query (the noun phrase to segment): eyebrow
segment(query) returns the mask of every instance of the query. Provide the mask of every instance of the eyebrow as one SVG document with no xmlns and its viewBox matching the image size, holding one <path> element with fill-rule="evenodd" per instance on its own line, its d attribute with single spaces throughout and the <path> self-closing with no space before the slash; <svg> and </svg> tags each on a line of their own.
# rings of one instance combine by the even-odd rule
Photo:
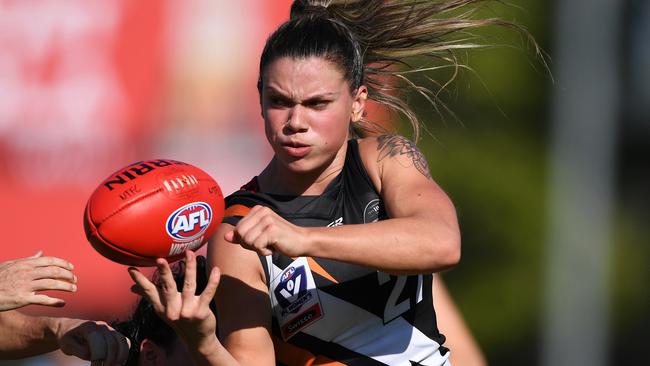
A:
<svg viewBox="0 0 650 366">
<path fill-rule="evenodd" d="M 319 93 L 309 96 L 301 101 L 301 102 L 332 98 L 340 93 L 334 92 L 325 92 L 323 93 Z M 281 91 L 271 86 L 265 86 L 265 90 L 270 93 L 277 97 L 280 97 L 289 100 L 294 101 L 293 99 Z"/>
</svg>

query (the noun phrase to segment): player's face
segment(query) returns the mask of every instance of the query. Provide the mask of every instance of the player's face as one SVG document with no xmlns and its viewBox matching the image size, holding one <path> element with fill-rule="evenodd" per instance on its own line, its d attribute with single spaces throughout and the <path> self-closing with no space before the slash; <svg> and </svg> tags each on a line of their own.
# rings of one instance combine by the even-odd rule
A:
<svg viewBox="0 0 650 366">
<path fill-rule="evenodd" d="M 346 144 L 350 121 L 361 119 L 367 89 L 363 86 L 352 92 L 341 71 L 331 62 L 319 57 L 299 58 L 283 57 L 272 62 L 265 68 L 263 76 L 263 87 L 261 97 L 266 136 L 274 151 L 277 160 L 291 171 L 302 172 L 325 168 L 344 161 Z"/>
</svg>

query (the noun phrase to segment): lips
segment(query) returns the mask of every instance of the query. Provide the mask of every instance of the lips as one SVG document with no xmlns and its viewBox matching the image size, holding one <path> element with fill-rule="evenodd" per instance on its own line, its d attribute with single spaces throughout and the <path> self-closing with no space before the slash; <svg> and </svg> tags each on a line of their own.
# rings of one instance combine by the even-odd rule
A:
<svg viewBox="0 0 650 366">
<path fill-rule="evenodd" d="M 287 142 L 282 144 L 282 150 L 289 156 L 297 158 L 301 158 L 307 155 L 311 152 L 312 148 L 311 146 L 298 142 Z"/>
</svg>

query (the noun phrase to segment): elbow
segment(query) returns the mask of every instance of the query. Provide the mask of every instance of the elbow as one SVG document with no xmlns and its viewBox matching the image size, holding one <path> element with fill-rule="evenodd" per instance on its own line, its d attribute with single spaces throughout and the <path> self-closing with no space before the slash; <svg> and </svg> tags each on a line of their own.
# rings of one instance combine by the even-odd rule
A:
<svg viewBox="0 0 650 366">
<path fill-rule="evenodd" d="M 460 263 L 461 257 L 461 244 L 460 235 L 456 235 L 450 239 L 448 244 L 446 246 L 446 250 L 443 255 L 444 261 L 442 270 L 447 269 L 454 267 Z"/>
<path fill-rule="evenodd" d="M 457 231 L 452 231 L 443 239 L 433 244 L 436 246 L 436 250 L 432 250 L 433 255 L 431 272 L 440 272 L 454 267 L 459 264 L 461 257 L 461 244 L 460 233 Z"/>
</svg>

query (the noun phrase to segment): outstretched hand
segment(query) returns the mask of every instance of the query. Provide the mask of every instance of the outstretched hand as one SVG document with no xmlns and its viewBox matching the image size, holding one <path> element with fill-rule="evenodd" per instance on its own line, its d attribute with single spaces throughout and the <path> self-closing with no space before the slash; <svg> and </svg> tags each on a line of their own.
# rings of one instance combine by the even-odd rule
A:
<svg viewBox="0 0 650 366">
<path fill-rule="evenodd" d="M 57 334 L 57 338 L 61 351 L 65 354 L 78 357 L 82 359 L 91 361 L 91 366 L 113 366 L 122 365 L 126 362 L 128 357 L 130 344 L 127 338 L 104 322 L 96 321 L 90 321 L 75 319 L 61 319 Z"/>
<path fill-rule="evenodd" d="M 4 311 L 19 308 L 31 304 L 51 306 L 65 306 L 65 301 L 61 299 L 52 297 L 39 293 L 39 291 L 54 290 L 73 292 L 77 290 L 76 277 L 72 272 L 73 265 L 67 261 L 59 258 L 48 256 L 43 257 L 40 251 L 33 256 L 0 263 L 0 311 Z"/>
<path fill-rule="evenodd" d="M 184 284 L 181 292 L 178 291 L 171 269 L 167 261 L 161 258 L 157 259 L 156 263 L 159 274 L 159 284 L 155 285 L 134 267 L 129 268 L 129 273 L 135 284 L 131 288 L 133 292 L 146 298 L 152 305 L 157 315 L 172 327 L 186 343 L 200 347 L 206 346 L 211 342 L 216 342 L 216 318 L 209 305 L 215 294 L 220 278 L 220 273 L 217 267 L 212 269 L 206 287 L 200 295 L 195 294 L 197 286 L 197 273 L 196 254 L 187 250 L 185 258 L 185 269 Z"/>
<path fill-rule="evenodd" d="M 224 235 L 225 240 L 232 243 L 241 245 L 243 248 L 254 251 L 259 255 L 266 256 L 273 254 L 274 251 L 278 251 L 287 256 L 292 257 L 297 257 L 306 255 L 307 240 L 306 228 L 300 227 L 292 224 L 267 207 L 261 206 L 254 206 L 247 215 L 242 218 L 233 230 Z"/>
</svg>

